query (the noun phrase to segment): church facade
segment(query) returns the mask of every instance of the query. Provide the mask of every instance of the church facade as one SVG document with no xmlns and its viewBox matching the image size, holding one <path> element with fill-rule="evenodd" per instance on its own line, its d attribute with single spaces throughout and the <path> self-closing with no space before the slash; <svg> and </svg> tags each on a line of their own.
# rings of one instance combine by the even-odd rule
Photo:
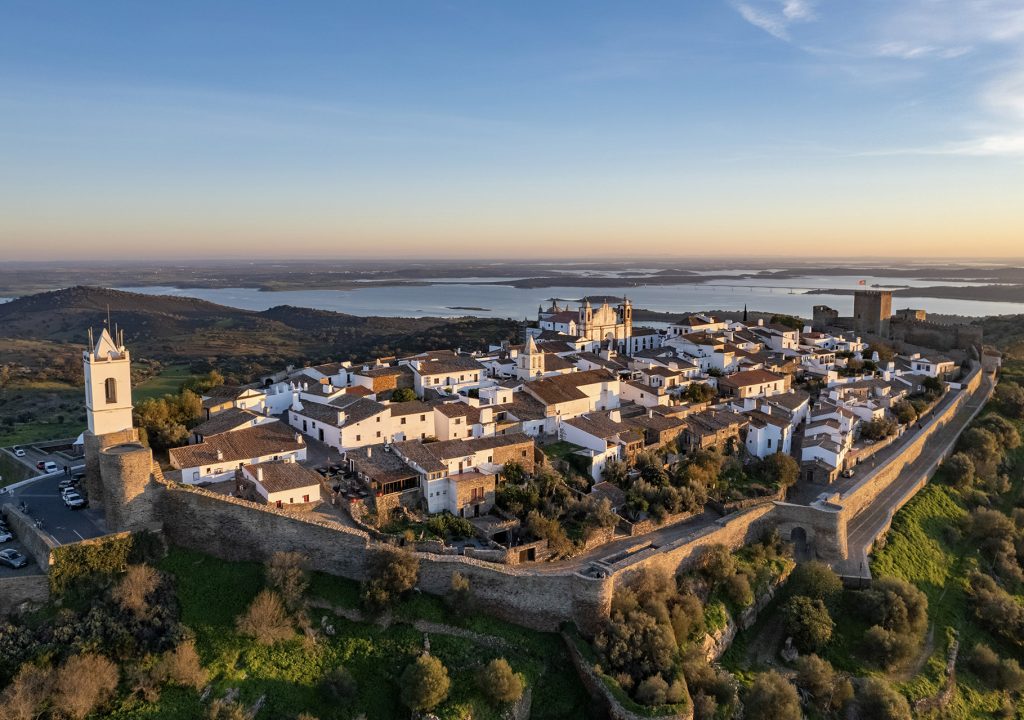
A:
<svg viewBox="0 0 1024 720">
<path fill-rule="evenodd" d="M 605 298 L 596 309 L 589 298 L 583 298 L 576 309 L 571 309 L 568 305 L 560 306 L 557 299 L 552 299 L 552 305 L 546 310 L 541 306 L 538 313 L 538 328 L 542 331 L 546 330 L 593 341 L 605 345 L 610 339 L 622 350 L 628 350 L 633 335 L 632 320 L 632 302 L 624 296 L 622 301 L 612 307 Z"/>
</svg>

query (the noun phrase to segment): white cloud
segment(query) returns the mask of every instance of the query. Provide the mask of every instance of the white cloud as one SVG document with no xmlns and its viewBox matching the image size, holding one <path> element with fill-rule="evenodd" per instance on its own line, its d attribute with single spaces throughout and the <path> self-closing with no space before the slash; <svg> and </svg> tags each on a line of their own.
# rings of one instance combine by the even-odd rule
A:
<svg viewBox="0 0 1024 720">
<path fill-rule="evenodd" d="M 786 41 L 790 41 L 789 26 L 795 22 L 806 22 L 814 19 L 814 0 L 772 0 L 767 3 L 760 1 L 756 5 L 746 2 L 735 2 L 734 6 L 744 20 L 777 38 Z"/>
<path fill-rule="evenodd" d="M 972 50 L 972 46 L 959 46 L 943 47 L 932 45 L 917 45 L 901 41 L 882 43 L 875 51 L 876 56 L 887 58 L 895 58 L 909 60 L 930 58 L 953 59 L 965 55 Z"/>
</svg>

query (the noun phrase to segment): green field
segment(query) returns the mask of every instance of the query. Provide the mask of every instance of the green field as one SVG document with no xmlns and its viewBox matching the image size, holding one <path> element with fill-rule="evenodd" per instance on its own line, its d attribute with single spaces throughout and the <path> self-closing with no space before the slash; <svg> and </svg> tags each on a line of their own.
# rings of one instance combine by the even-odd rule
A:
<svg viewBox="0 0 1024 720">
<path fill-rule="evenodd" d="M 433 633 L 429 635 L 431 653 L 444 661 L 453 682 L 448 699 L 434 711 L 443 720 L 472 717 L 481 720 L 497 720 L 502 715 L 483 698 L 474 679 L 480 666 L 501 655 L 526 677 L 533 694 L 533 719 L 546 720 L 588 717 L 588 700 L 558 636 L 531 631 L 477 614 L 460 620 L 437 598 L 419 595 L 397 606 L 390 626 L 351 622 L 321 608 L 309 610 L 315 627 L 324 616 L 336 632 L 311 644 L 298 637 L 266 647 L 235 633 L 235 620 L 264 585 L 262 566 L 256 563 L 228 563 L 200 553 L 174 548 L 159 566 L 174 576 L 183 622 L 194 634 L 201 660 L 210 673 L 214 698 L 236 687 L 241 701 L 249 705 L 264 699 L 258 718 L 292 718 L 304 710 L 323 720 L 330 718 L 406 718 L 410 713 L 400 705 L 398 680 L 405 666 L 423 649 L 424 635 L 409 624 L 418 618 L 457 625 L 509 641 L 508 649 L 493 649 L 466 639 Z M 192 718 L 204 716 L 204 704 L 195 690 L 166 688 L 156 702 L 148 703 L 135 696 L 127 699 L 105 716 L 115 718 Z M 360 590 L 356 582 L 317 573 L 313 577 L 309 595 L 339 607 L 357 607 Z M 327 697 L 318 686 L 326 674 L 342 665 L 356 678 L 357 692 L 346 704 Z"/>
<path fill-rule="evenodd" d="M 15 444 L 29 444 L 33 442 L 77 437 L 86 427 L 85 413 L 82 390 L 66 383 L 49 381 L 15 384 L 0 391 L 0 446 L 8 447 Z"/>
<path fill-rule="evenodd" d="M 163 397 L 168 394 L 177 395 L 186 381 L 193 377 L 188 364 L 175 364 L 166 366 L 160 373 L 144 381 L 133 388 L 133 400 L 137 402 L 146 399 Z"/>
</svg>

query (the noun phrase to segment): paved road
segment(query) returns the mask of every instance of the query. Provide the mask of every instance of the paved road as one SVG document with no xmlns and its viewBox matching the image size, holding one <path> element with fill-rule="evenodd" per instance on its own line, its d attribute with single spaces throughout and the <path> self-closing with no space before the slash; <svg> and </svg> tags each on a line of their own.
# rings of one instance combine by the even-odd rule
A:
<svg viewBox="0 0 1024 720">
<path fill-rule="evenodd" d="M 637 545 L 639 550 L 650 546 L 661 547 L 703 528 L 713 525 L 720 516 L 710 511 L 706 511 L 701 514 L 680 522 L 662 527 L 645 535 L 618 539 L 571 558 L 547 563 L 538 563 L 530 567 L 531 571 L 549 574 L 563 574 L 586 568 L 592 563 L 604 560 L 609 562 L 623 558 L 614 557 Z"/>
<path fill-rule="evenodd" d="M 987 402 L 992 382 L 991 376 L 985 375 L 979 389 L 958 411 L 953 420 L 930 438 L 920 456 L 902 470 L 896 480 L 869 505 L 848 522 L 847 529 L 849 555 L 855 566 L 865 558 L 867 550 L 888 524 L 894 508 L 920 480 L 922 476 L 931 474 L 943 456 L 954 444 L 962 431 Z"/>
<path fill-rule="evenodd" d="M 66 476 L 61 472 L 18 483 L 8 492 L 0 496 L 0 504 L 10 503 L 16 506 L 23 501 L 28 505 L 30 516 L 42 520 L 42 529 L 49 533 L 59 544 L 67 543 L 104 535 L 100 512 L 91 509 L 71 510 L 65 506 L 59 492 L 58 485 Z"/>
</svg>

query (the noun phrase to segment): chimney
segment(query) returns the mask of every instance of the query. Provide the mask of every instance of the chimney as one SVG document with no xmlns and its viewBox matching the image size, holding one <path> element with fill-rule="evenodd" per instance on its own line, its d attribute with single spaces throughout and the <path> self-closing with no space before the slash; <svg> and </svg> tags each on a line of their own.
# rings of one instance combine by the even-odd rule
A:
<svg viewBox="0 0 1024 720">
<path fill-rule="evenodd" d="M 759 318 L 757 322 L 757 325 L 760 326 L 764 326 L 764 320 L 763 318 Z"/>
<path fill-rule="evenodd" d="M 346 414 L 344 411 L 337 411 L 337 424 L 339 427 L 345 424 Z"/>
<path fill-rule="evenodd" d="M 218 461 L 223 461 L 224 459 L 224 455 L 222 450 L 217 448 L 216 455 Z"/>
<path fill-rule="evenodd" d="M 618 409 L 610 410 L 608 416 L 610 420 L 617 423 L 621 422 L 621 414 Z"/>
<path fill-rule="evenodd" d="M 257 465 L 256 472 L 256 478 L 261 484 L 263 481 L 263 468 L 258 466 Z"/>
<path fill-rule="evenodd" d="M 367 449 L 367 458 L 371 458 L 373 449 L 372 446 L 368 446 Z"/>
<path fill-rule="evenodd" d="M 300 445 L 303 445 L 304 443 L 303 437 L 302 437 L 301 433 L 296 433 L 295 436 L 295 442 Z"/>
</svg>

